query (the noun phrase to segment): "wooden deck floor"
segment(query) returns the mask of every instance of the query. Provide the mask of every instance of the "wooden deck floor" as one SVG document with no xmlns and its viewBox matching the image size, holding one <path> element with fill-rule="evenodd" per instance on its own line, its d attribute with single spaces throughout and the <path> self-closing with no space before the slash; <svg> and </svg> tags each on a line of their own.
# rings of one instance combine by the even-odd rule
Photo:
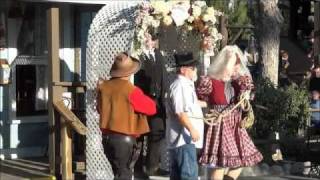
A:
<svg viewBox="0 0 320 180">
<path fill-rule="evenodd" d="M 54 179 L 49 173 L 49 166 L 45 158 L 37 158 L 32 160 L 28 159 L 22 159 L 8 160 L 4 160 L 0 162 L 0 179 L 3 180 L 20 180 L 24 179 L 45 180 L 50 180 Z"/>
<path fill-rule="evenodd" d="M 3 180 L 26 180 L 30 179 L 35 180 L 55 180 L 55 178 L 49 175 L 49 169 L 48 171 L 49 166 L 46 159 L 40 158 L 41 159 L 36 158 L 38 159 L 24 159 L 8 160 L 4 160 L 0 162 L 0 179 Z M 298 176 L 260 176 L 258 177 L 240 177 L 239 180 L 319 180 L 319 178 L 310 178 Z M 153 176 L 150 177 L 151 180 L 169 180 L 169 177 Z M 206 178 L 200 178 L 199 179 L 203 180 Z M 76 180 L 78 180 L 77 177 Z"/>
</svg>

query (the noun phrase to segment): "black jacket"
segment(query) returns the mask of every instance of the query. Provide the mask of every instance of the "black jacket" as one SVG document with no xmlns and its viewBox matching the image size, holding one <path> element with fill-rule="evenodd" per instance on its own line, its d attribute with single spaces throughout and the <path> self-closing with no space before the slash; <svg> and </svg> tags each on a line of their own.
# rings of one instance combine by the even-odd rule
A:
<svg viewBox="0 0 320 180">
<path fill-rule="evenodd" d="M 167 89 L 167 72 L 165 67 L 165 63 L 160 51 L 156 48 L 154 58 L 156 59 L 151 58 L 146 54 L 143 53 L 140 57 L 142 64 L 141 69 L 135 74 L 134 81 L 135 85 L 141 88 L 145 94 L 154 99 L 156 103 L 157 107 L 157 114 L 150 118 L 154 118 L 149 121 L 150 131 L 165 131 L 165 123 L 166 113 L 164 103 L 166 95 Z"/>
<path fill-rule="evenodd" d="M 314 77 L 313 76 L 310 80 L 309 89 L 311 91 L 316 90 L 320 92 L 320 78 Z"/>
</svg>

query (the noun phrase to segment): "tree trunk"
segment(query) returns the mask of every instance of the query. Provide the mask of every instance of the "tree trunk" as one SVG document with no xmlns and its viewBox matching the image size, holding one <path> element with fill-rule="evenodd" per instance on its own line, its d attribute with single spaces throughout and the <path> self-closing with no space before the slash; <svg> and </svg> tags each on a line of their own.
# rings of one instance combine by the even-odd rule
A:
<svg viewBox="0 0 320 180">
<path fill-rule="evenodd" d="M 221 49 L 227 45 L 228 41 L 228 32 L 227 27 L 228 21 L 226 16 L 224 14 L 222 17 L 221 15 L 220 22 L 220 33 L 221 33 L 223 37 L 221 41 Z"/>
<path fill-rule="evenodd" d="M 260 53 L 260 62 L 262 72 L 262 76 L 270 79 L 273 84 L 277 86 L 278 82 L 278 72 L 279 56 L 280 34 L 280 28 L 282 21 L 283 23 L 283 18 L 277 5 L 278 0 L 256 0 L 258 4 L 258 13 L 255 19 L 256 29 L 256 34 L 258 41 Z"/>
</svg>

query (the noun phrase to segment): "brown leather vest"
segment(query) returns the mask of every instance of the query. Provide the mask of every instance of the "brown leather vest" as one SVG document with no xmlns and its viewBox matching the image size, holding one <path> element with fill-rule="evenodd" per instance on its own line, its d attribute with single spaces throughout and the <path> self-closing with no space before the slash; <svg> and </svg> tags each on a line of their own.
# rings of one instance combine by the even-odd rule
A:
<svg viewBox="0 0 320 180">
<path fill-rule="evenodd" d="M 129 94 L 133 91 L 135 87 L 129 81 L 116 78 L 108 81 L 104 81 L 99 87 L 98 104 L 98 109 L 100 113 L 100 128 L 103 130 L 107 130 L 121 133 L 129 135 L 138 135 L 143 134 L 149 132 L 149 128 L 146 115 L 139 113 L 134 112 L 133 108 L 129 101 Z"/>
</svg>

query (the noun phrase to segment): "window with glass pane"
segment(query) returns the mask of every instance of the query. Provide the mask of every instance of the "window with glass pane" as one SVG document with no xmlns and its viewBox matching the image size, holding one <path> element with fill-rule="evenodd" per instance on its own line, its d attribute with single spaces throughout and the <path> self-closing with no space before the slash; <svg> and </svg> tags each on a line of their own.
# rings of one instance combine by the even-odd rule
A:
<svg viewBox="0 0 320 180">
<path fill-rule="evenodd" d="M 21 65 L 18 63 L 15 68 L 16 88 L 16 96 L 17 116 L 26 116 L 47 114 L 47 102 L 48 98 L 47 93 L 47 67 L 41 63 L 37 63 L 34 61 L 47 61 L 47 36 L 46 11 L 48 8 L 48 4 L 38 3 L 29 3 L 19 3 L 11 6 L 9 13 L 9 17 L 21 22 L 19 26 L 19 33 L 17 39 L 17 45 L 18 55 L 15 61 L 19 61 L 19 57 L 26 57 L 29 61 L 27 65 Z"/>
<path fill-rule="evenodd" d="M 21 19 L 22 19 L 22 23 L 20 28 L 20 32 L 18 36 L 17 44 L 18 52 L 19 55 L 28 55 L 37 56 L 46 55 L 47 53 L 47 39 L 46 35 L 47 31 L 46 20 L 46 11 L 47 7 L 45 5 L 36 3 L 28 3 L 24 4 L 24 10 Z"/>
</svg>

